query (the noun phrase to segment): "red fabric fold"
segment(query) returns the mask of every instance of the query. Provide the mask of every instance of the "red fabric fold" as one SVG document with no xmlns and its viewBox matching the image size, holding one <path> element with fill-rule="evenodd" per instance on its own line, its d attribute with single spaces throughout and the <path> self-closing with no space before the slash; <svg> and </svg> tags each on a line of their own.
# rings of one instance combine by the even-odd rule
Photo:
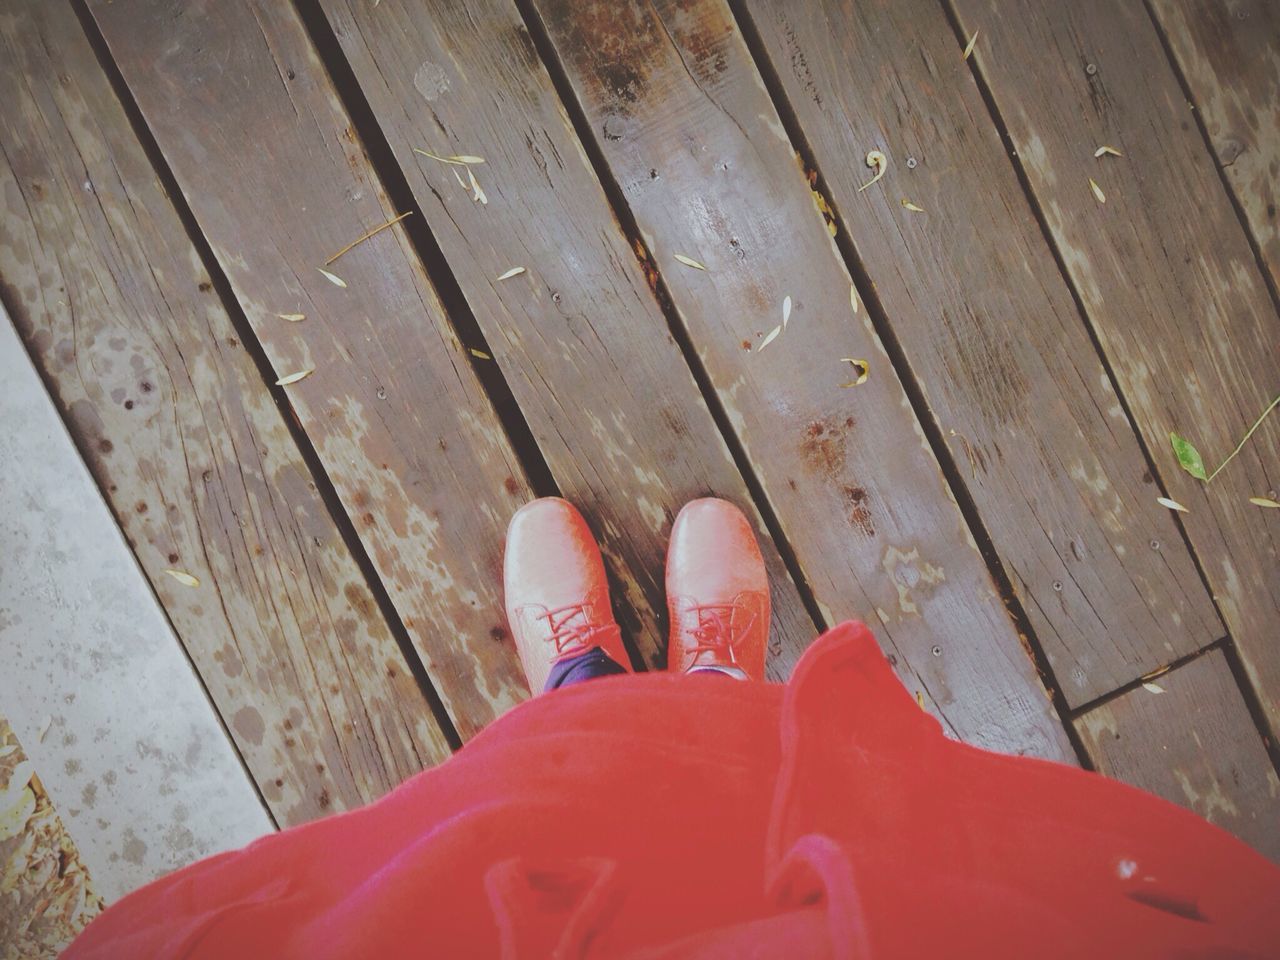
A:
<svg viewBox="0 0 1280 960">
<path fill-rule="evenodd" d="M 649 673 L 601 679 L 533 699 L 494 723 L 447 763 L 412 779 L 373 806 L 261 839 L 243 850 L 194 864 L 127 897 L 92 923 L 65 955 L 73 959 L 112 957 L 729 957 L 1112 956 L 1139 957 L 1280 956 L 1280 870 L 1232 837 L 1176 806 L 1093 774 L 1043 761 L 997 755 L 949 741 L 903 690 L 865 626 L 846 622 L 815 641 L 786 687 Z"/>
</svg>

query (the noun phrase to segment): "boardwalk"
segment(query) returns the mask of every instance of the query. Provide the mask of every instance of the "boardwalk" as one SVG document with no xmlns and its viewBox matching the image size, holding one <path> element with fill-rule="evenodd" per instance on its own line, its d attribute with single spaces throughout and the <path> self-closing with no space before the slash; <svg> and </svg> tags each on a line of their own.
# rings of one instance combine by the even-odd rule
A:
<svg viewBox="0 0 1280 960">
<path fill-rule="evenodd" d="M 769 674 L 782 681 L 817 631 L 854 616 L 870 624 L 903 682 L 952 736 L 983 747 L 1087 766 L 1185 805 L 1280 860 L 1280 508 L 1280 413 L 1264 420 L 1210 483 L 1181 468 L 1168 434 L 1186 435 L 1213 471 L 1280 393 L 1280 243 L 1276 213 L 1280 133 L 1280 11 L 1265 0 L 1053 3 L 1049 0 L 655 0 L 648 2 L 333 0 L 16 0 L 0 17 L 0 294 L 21 339 L 275 824 L 287 826 L 364 803 L 436 762 L 527 695 L 501 607 L 501 541 L 511 511 L 536 495 L 561 494 L 579 505 L 602 543 L 624 634 L 638 669 L 665 662 L 662 560 L 673 516 L 688 498 L 717 494 L 744 506 L 757 527 L 775 597 Z"/>
</svg>

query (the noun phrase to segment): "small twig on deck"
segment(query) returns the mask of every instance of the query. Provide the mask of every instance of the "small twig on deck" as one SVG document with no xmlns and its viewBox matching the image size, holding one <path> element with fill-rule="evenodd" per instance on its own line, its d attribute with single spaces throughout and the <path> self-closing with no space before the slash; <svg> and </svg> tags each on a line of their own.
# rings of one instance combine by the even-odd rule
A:
<svg viewBox="0 0 1280 960">
<path fill-rule="evenodd" d="M 327 267 L 356 246 L 411 215 L 414 211 L 410 210 L 403 213 L 371 230 L 347 245 L 325 261 Z"/>
</svg>

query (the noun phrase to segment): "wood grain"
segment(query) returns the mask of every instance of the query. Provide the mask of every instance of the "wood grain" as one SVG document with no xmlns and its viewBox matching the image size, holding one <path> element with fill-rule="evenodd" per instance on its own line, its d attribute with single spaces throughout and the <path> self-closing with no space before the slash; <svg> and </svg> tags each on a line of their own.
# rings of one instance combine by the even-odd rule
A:
<svg viewBox="0 0 1280 960">
<path fill-rule="evenodd" d="M 287 825 L 366 802 L 449 754 L 447 745 L 254 363 L 245 350 L 68 5 L 29 0 L 0 15 L 0 188 L 0 275 L 5 303 L 140 562 L 277 819 Z M 198 578 L 194 589 L 165 574 L 171 568 Z"/>
<path fill-rule="evenodd" d="M 1271 0 L 1152 0 L 1151 7 L 1187 84 L 1200 117 L 1210 137 L 1213 151 L 1257 244 L 1274 289 L 1280 288 L 1280 103 L 1280 7 Z"/>
<path fill-rule="evenodd" d="M 325 11 L 385 134 L 564 495 L 580 507 L 596 526 L 607 561 L 624 590 L 614 603 L 624 627 L 651 668 L 666 668 L 666 610 L 663 585 L 664 557 L 674 514 L 691 498 L 713 495 L 729 498 L 751 515 L 769 567 L 773 608 L 769 674 L 781 681 L 814 635 L 814 625 L 769 536 L 628 242 L 599 184 L 515 7 L 507 0 L 435 3 L 426 17 L 418 3 L 385 0 L 375 8 L 363 0 L 325 0 Z M 415 147 L 440 155 L 474 155 L 486 161 L 473 167 L 490 201 L 482 206 L 457 181 L 458 167 L 415 153 Z M 504 280 L 495 279 L 517 266 L 526 272 Z"/>
<path fill-rule="evenodd" d="M 1189 809 L 1245 841 L 1273 860 L 1280 861 L 1280 784 L 1222 653 L 1216 649 L 1152 680 L 1153 688 L 1139 687 L 1084 714 L 1074 722 L 1100 773 L 1125 781 Z"/>
<path fill-rule="evenodd" d="M 1064 733 L 1026 656 L 880 342 L 850 306 L 851 281 L 727 7 L 714 2 L 536 3 L 573 87 L 712 383 L 829 621 L 858 615 L 870 620 L 905 682 L 963 739 L 994 748 L 1069 759 Z M 871 376 L 861 387 L 841 389 L 852 377 L 844 356 L 870 359 Z M 762 350 L 765 335 L 782 323 L 785 298 L 793 307 L 786 329 Z M 677 262 L 676 253 L 702 262 L 705 272 Z"/>
<path fill-rule="evenodd" d="M 282 376 L 314 368 L 315 373 L 287 388 L 288 399 L 315 447 L 462 737 L 468 737 L 528 694 L 500 603 L 502 537 L 511 512 L 531 497 L 525 475 L 421 264 L 399 225 L 355 247 L 328 268 L 347 285 L 340 288 L 319 271 L 331 254 L 396 215 L 292 6 L 273 3 L 121 0 L 91 4 L 93 13 L 140 107 L 274 368 Z M 277 319 L 279 313 L 306 315 L 298 324 Z"/>
<path fill-rule="evenodd" d="M 933 0 L 828 1 L 817 18 L 782 5 L 750 0 L 747 5 L 809 144 L 834 206 L 936 418 L 1069 705 L 1079 706 L 1218 639 L 1225 631 L 1169 511 L 1158 505 L 1144 455 L 1026 199 L 943 11 Z M 885 178 L 863 191 L 872 171 L 855 161 L 874 148 L 889 159 Z M 924 210 L 906 210 L 903 197 Z"/>
<path fill-rule="evenodd" d="M 1211 469 L 1222 461 L 1280 389 L 1280 324 L 1252 252 L 1156 33 L 1142 6 L 1094 0 L 1067 5 L 1041 0 L 991 3 L 960 0 L 962 33 L 984 32 L 974 57 L 988 83 L 1058 251 L 1170 494 L 1191 511 L 1179 515 L 1270 721 L 1280 724 L 1280 512 L 1249 504 L 1249 497 L 1277 497 L 1280 452 L 1280 416 L 1263 424 L 1236 460 L 1209 486 L 1181 471 L 1168 438 L 1173 430 L 1195 442 Z M 1115 147 L 1123 156 L 1092 156 L 1100 144 Z M 1097 181 L 1107 202 L 1095 199 L 1089 179 Z"/>
</svg>

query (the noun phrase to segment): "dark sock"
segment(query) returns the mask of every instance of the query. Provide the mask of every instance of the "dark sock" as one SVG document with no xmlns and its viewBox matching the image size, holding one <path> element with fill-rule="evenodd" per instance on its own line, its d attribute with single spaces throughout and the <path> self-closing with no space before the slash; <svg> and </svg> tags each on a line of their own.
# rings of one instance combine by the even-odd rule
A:
<svg viewBox="0 0 1280 960">
<path fill-rule="evenodd" d="M 543 692 L 600 677 L 622 674 L 627 671 L 612 659 L 599 647 L 594 647 L 582 653 L 562 660 L 553 665 Z"/>
</svg>

